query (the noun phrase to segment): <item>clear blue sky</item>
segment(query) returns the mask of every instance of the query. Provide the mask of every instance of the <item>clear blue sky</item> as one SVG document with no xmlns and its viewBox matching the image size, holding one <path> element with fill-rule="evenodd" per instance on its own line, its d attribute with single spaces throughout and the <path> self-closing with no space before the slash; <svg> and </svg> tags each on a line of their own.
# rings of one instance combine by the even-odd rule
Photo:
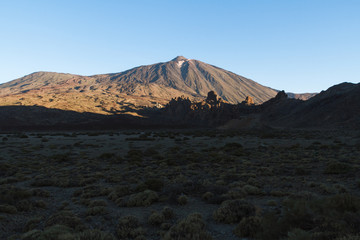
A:
<svg viewBox="0 0 360 240">
<path fill-rule="evenodd" d="M 120 72 L 136 66 L 168 61 L 178 55 L 200 60 L 234 72 L 276 89 L 297 92 L 316 92 L 341 82 L 360 82 L 360 1 L 356 0 L 186 0 L 179 1 L 161 0 L 102 0 L 1 0 L 0 5 L 0 84 L 36 71 L 50 71 L 89 75 L 101 73 Z"/>
</svg>

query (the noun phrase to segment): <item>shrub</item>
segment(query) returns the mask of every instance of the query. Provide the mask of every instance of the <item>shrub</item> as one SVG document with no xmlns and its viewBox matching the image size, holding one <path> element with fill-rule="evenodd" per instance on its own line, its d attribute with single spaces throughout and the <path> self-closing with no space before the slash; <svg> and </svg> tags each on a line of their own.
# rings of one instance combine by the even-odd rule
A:
<svg viewBox="0 0 360 240">
<path fill-rule="evenodd" d="M 156 149 L 152 148 L 149 148 L 144 151 L 144 156 L 152 156 L 160 154 L 159 153 Z"/>
<path fill-rule="evenodd" d="M 31 211 L 29 210 L 33 209 L 33 205 L 31 201 L 24 199 L 26 200 L 22 200 L 15 203 L 17 204 L 15 204 L 17 209 L 20 211 Z"/>
<path fill-rule="evenodd" d="M 13 214 L 17 213 L 17 209 L 16 207 L 11 205 L 6 204 L 4 205 L 0 205 L 0 212 L 3 213 Z"/>
<path fill-rule="evenodd" d="M 325 174 L 339 174 L 346 173 L 350 170 L 350 166 L 348 164 L 336 161 L 332 161 L 328 163 L 324 171 Z"/>
<path fill-rule="evenodd" d="M 214 220 L 218 222 L 229 223 L 236 223 L 242 220 L 242 218 L 251 216 L 255 215 L 255 206 L 243 200 L 229 200 L 224 202 L 223 202 L 220 207 L 216 210 L 214 211 L 213 216 Z"/>
<path fill-rule="evenodd" d="M 83 188 L 81 192 L 80 191 L 81 198 L 89 198 L 101 196 L 105 196 L 109 194 L 110 193 L 110 189 L 108 188 L 104 188 L 103 186 L 97 185 L 91 185 Z M 75 196 L 75 193 L 74 194 Z"/>
<path fill-rule="evenodd" d="M 92 200 L 94 201 L 90 201 L 88 205 L 90 207 L 102 206 L 105 207 L 107 206 L 107 202 L 104 200 Z"/>
<path fill-rule="evenodd" d="M 212 238 L 208 232 L 206 232 L 205 228 L 205 224 L 202 219 L 201 215 L 197 213 L 195 213 L 190 215 L 186 218 L 182 220 L 172 227 L 169 230 L 165 235 L 163 239 L 166 240 L 187 240 L 191 239 L 198 240 L 211 240 Z"/>
<path fill-rule="evenodd" d="M 175 215 L 173 209 L 169 207 L 164 207 L 162 211 L 162 215 L 164 216 L 166 220 L 172 219 Z"/>
<path fill-rule="evenodd" d="M 296 228 L 288 232 L 288 238 L 286 239 L 291 240 L 307 240 L 312 238 L 312 234 L 308 232 L 301 229 Z"/>
<path fill-rule="evenodd" d="M 258 187 L 250 185 L 245 185 L 243 188 L 244 191 L 249 195 L 261 195 L 262 193 L 262 192 Z"/>
<path fill-rule="evenodd" d="M 97 229 L 88 229 L 90 230 L 86 230 L 78 234 L 74 240 L 115 240 L 115 238 L 112 234 L 105 232 L 103 232 Z"/>
<path fill-rule="evenodd" d="M 130 190 L 128 186 L 118 186 L 116 187 L 112 190 L 108 196 L 109 199 L 113 201 L 115 201 L 120 198 L 130 194 Z"/>
<path fill-rule="evenodd" d="M 165 220 L 165 218 L 163 214 L 156 211 L 154 212 L 149 216 L 148 220 L 151 225 L 153 225 L 157 226 L 162 224 Z"/>
<path fill-rule="evenodd" d="M 95 206 L 90 208 L 86 211 L 86 215 L 92 215 L 90 216 L 101 215 L 106 214 L 108 213 L 107 209 L 103 206 Z"/>
<path fill-rule="evenodd" d="M 152 179 L 148 179 L 143 183 L 148 187 L 146 188 L 154 191 L 161 191 L 164 185 L 164 182 L 160 179 L 154 178 L 150 178 Z"/>
<path fill-rule="evenodd" d="M 26 222 L 26 223 L 24 227 L 24 229 L 26 232 L 31 230 L 35 229 L 37 225 L 40 225 L 38 224 L 42 221 L 42 217 L 35 217 L 30 219 Z"/>
<path fill-rule="evenodd" d="M 306 201 L 302 199 L 288 199 L 283 202 L 284 208 L 284 215 L 282 220 L 282 224 L 288 228 L 300 228 L 306 230 L 308 230 L 312 228 L 314 224 L 313 220 L 314 218 L 314 211 L 312 211 L 311 201 Z"/>
<path fill-rule="evenodd" d="M 273 212 L 268 212 L 263 215 L 261 219 L 261 225 L 259 233 L 258 232 L 257 237 L 258 239 L 269 240 L 273 240 L 284 239 L 282 238 L 286 236 L 286 230 L 280 221 L 279 217 Z"/>
<path fill-rule="evenodd" d="M 100 154 L 98 158 L 101 160 L 115 158 L 116 156 L 116 154 L 114 153 L 104 153 Z"/>
<path fill-rule="evenodd" d="M 143 206 L 149 206 L 153 203 L 157 201 L 158 199 L 159 198 L 157 193 L 151 190 L 145 190 L 145 191 L 138 193 L 130 195 L 128 200 L 126 204 L 126 206 L 130 207 Z"/>
<path fill-rule="evenodd" d="M 360 198 L 352 195 L 350 194 L 344 193 L 346 194 L 339 194 L 332 197 L 328 200 L 328 207 L 331 209 L 335 209 L 340 212 L 347 212 L 345 211 L 354 212 L 360 210 Z"/>
<path fill-rule="evenodd" d="M 31 230 L 23 234 L 22 234 L 20 239 L 23 240 L 36 240 L 40 239 L 42 232 L 42 231 L 35 229 L 33 230 Z"/>
<path fill-rule="evenodd" d="M 1 186 L 0 191 L 0 201 L 4 203 L 13 204 L 18 201 L 23 200 L 32 196 L 32 191 L 20 188 L 13 186 Z"/>
<path fill-rule="evenodd" d="M 83 225 L 81 221 L 73 212 L 69 211 L 61 211 L 59 212 L 54 214 L 49 217 L 45 222 L 45 226 L 61 225 L 72 228 L 79 228 L 79 229 L 83 228 Z"/>
<path fill-rule="evenodd" d="M 186 195 L 180 195 L 177 200 L 177 202 L 181 205 L 186 205 L 188 201 L 188 199 Z"/>
<path fill-rule="evenodd" d="M 210 201 L 214 196 L 214 194 L 210 192 L 207 192 L 202 195 L 202 199 L 206 201 Z"/>
<path fill-rule="evenodd" d="M 45 229 L 44 231 L 37 230 L 35 229 L 25 233 L 21 237 L 22 240 L 63 240 L 61 239 L 75 240 L 72 229 L 66 226 L 60 225 L 55 225 Z"/>
<path fill-rule="evenodd" d="M 120 218 L 117 229 L 117 234 L 120 239 L 136 238 L 144 235 L 144 231 L 140 227 L 139 221 L 136 217 L 132 216 L 127 216 Z"/>
<path fill-rule="evenodd" d="M 244 237 L 249 237 L 254 238 L 256 234 L 259 230 L 261 227 L 261 221 L 259 217 L 253 216 L 249 216 L 251 217 L 246 217 L 241 220 L 234 230 L 234 234 L 239 237 L 241 238 Z"/>
<path fill-rule="evenodd" d="M 360 235 L 347 235 L 349 236 L 345 236 L 337 238 L 335 239 L 337 240 L 360 240 Z"/>
<path fill-rule="evenodd" d="M 50 197 L 50 192 L 42 189 L 34 189 L 32 190 L 33 196 L 43 197 L 48 198 L 46 197 Z"/>
<path fill-rule="evenodd" d="M 39 240 L 56 240 L 69 239 L 69 240 L 73 239 L 73 232 L 72 228 L 60 225 L 55 225 L 45 229 L 39 238 Z"/>
<path fill-rule="evenodd" d="M 46 202 L 42 200 L 38 200 L 34 202 L 34 206 L 36 207 L 45 209 L 47 206 Z"/>
</svg>

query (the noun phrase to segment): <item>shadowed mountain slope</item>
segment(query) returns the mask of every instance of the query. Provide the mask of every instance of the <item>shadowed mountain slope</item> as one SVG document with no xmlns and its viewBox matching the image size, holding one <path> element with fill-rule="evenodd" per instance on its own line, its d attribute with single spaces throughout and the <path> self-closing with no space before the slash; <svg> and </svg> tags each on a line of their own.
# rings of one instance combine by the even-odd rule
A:
<svg viewBox="0 0 360 240">
<path fill-rule="evenodd" d="M 182 127 L 214 127 L 225 126 L 229 128 L 241 129 L 278 127 L 283 128 L 332 128 L 360 129 L 360 84 L 343 83 L 332 87 L 325 91 L 306 101 L 288 98 L 287 94 L 283 91 L 279 92 L 276 96 L 260 105 L 249 104 L 249 102 L 244 102 L 240 104 L 232 104 L 225 102 L 213 92 L 209 92 L 207 98 L 197 102 L 184 97 L 173 99 L 162 109 L 157 111 L 147 108 L 136 111 L 129 109 L 124 114 L 116 115 L 108 115 L 89 113 L 81 113 L 74 111 L 53 109 L 37 106 L 0 106 L 0 130 L 4 131 L 14 129 L 40 129 L 44 130 L 51 129 L 110 129 L 127 128 Z"/>
<path fill-rule="evenodd" d="M 320 128 L 324 127 L 359 128 L 360 124 L 360 83 L 356 84 L 350 83 L 340 83 L 342 84 L 335 85 L 306 101 L 284 98 L 271 104 L 265 103 L 263 104 L 264 108 L 263 117 L 264 121 L 271 122 L 273 125 L 287 127 L 309 127 Z"/>
</svg>

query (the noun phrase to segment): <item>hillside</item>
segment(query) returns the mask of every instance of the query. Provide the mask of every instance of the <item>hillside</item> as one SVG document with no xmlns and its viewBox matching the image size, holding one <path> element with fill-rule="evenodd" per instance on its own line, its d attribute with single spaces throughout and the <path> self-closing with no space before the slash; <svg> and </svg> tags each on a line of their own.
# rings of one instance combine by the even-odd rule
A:
<svg viewBox="0 0 360 240">
<path fill-rule="evenodd" d="M 269 122 L 276 126 L 287 127 L 298 127 L 302 128 L 306 127 L 317 128 L 359 128 L 360 124 L 360 83 L 356 84 L 350 83 L 342 83 L 333 86 L 306 101 L 301 101 L 284 97 L 278 101 L 274 102 L 271 100 L 263 104 L 264 109 L 263 116 L 264 121 Z"/>
<path fill-rule="evenodd" d="M 197 60 L 187 59 L 183 57 L 176 57 L 171 61 L 138 67 L 119 73 L 104 74 L 89 76 L 49 72 L 37 72 L 26 76 L 0 85 L 0 105 L 5 106 L 11 105 L 30 106 L 35 105 L 58 109 L 108 114 L 117 113 L 130 113 L 136 115 L 135 111 L 144 107 L 151 107 L 164 105 L 174 97 L 183 96 L 196 100 L 203 99 L 209 91 L 213 90 L 224 100 L 234 104 L 243 101 L 249 94 L 259 104 L 275 96 L 277 91 L 259 84 L 251 80 L 233 73 Z"/>
</svg>

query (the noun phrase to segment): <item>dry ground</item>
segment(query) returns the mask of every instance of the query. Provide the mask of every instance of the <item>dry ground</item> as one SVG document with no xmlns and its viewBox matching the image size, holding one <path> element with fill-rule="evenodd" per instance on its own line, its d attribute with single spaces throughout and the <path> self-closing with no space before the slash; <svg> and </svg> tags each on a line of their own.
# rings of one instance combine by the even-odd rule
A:
<svg viewBox="0 0 360 240">
<path fill-rule="evenodd" d="M 9 133 L 0 135 L 0 239 L 223 239 L 359 239 L 360 227 L 360 133 L 336 131 L 278 131 L 228 132 L 193 130 L 157 130 L 153 131 L 30 133 Z"/>
</svg>

